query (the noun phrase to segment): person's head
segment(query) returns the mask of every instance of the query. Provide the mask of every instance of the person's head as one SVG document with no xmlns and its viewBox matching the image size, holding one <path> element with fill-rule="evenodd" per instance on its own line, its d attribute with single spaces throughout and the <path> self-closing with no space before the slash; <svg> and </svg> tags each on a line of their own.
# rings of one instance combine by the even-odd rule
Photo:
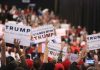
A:
<svg viewBox="0 0 100 70">
<path fill-rule="evenodd" d="M 5 10 L 8 10 L 8 5 L 6 3 L 4 6 Z"/>
<path fill-rule="evenodd" d="M 87 55 L 88 58 L 92 58 L 92 54 L 91 56 L 90 52 L 88 52 Z"/>
<path fill-rule="evenodd" d="M 81 26 L 79 25 L 76 27 L 79 29 L 81 29 Z"/>
<path fill-rule="evenodd" d="M 10 55 L 12 51 L 12 49 L 9 49 L 8 52 Z"/>
<path fill-rule="evenodd" d="M 74 42 L 72 44 L 75 48 L 77 45 L 76 41 L 75 40 L 74 38 Z"/>
<path fill-rule="evenodd" d="M 16 6 L 14 4 L 12 7 L 13 10 L 16 10 Z"/>
<path fill-rule="evenodd" d="M 6 64 L 7 70 L 16 70 L 14 69 L 18 66 L 13 57 L 10 56 L 6 58 Z"/>
<path fill-rule="evenodd" d="M 27 54 L 26 57 L 26 59 L 30 59 L 30 55 Z"/>
<path fill-rule="evenodd" d="M 86 70 L 96 70 L 92 67 L 90 67 Z"/>
<path fill-rule="evenodd" d="M 26 59 L 27 68 L 30 69 L 32 69 L 34 64 L 33 60 L 30 59 Z"/>
<path fill-rule="evenodd" d="M 78 54 L 78 50 L 76 50 L 75 49 L 74 54 Z"/>
<path fill-rule="evenodd" d="M 24 68 L 22 67 L 18 67 L 14 70 L 24 70 Z"/>
<path fill-rule="evenodd" d="M 35 58 L 34 61 L 34 67 L 33 65 L 34 69 L 38 70 L 40 68 L 41 64 L 41 60 L 39 58 Z"/>
<path fill-rule="evenodd" d="M 61 68 L 57 69 L 60 70 L 64 70 Z"/>
<path fill-rule="evenodd" d="M 32 43 L 31 45 L 32 47 L 36 47 L 38 45 L 36 43 Z"/>
<path fill-rule="evenodd" d="M 14 58 L 12 56 L 8 56 L 6 59 L 6 64 L 8 64 L 12 62 L 13 60 L 14 62 Z"/>
<path fill-rule="evenodd" d="M 73 62 L 72 65 L 73 66 L 77 66 L 77 62 Z"/>
<path fill-rule="evenodd" d="M 61 63 L 62 61 L 62 57 L 58 57 L 58 63 Z"/>
<path fill-rule="evenodd" d="M 48 10 L 47 8 L 43 10 L 42 13 L 42 14 L 47 16 L 48 14 L 49 16 L 49 8 Z"/>
<path fill-rule="evenodd" d="M 73 62 L 70 66 L 70 70 L 79 70 L 77 66 L 77 62 Z"/>
<path fill-rule="evenodd" d="M 55 66 L 53 63 L 45 63 L 41 66 L 40 70 L 54 70 Z"/>
</svg>

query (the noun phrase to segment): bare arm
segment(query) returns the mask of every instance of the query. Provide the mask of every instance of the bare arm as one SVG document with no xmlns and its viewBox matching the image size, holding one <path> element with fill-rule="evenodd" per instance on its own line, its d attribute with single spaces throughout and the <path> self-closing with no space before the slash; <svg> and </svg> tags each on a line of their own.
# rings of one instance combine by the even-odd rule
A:
<svg viewBox="0 0 100 70">
<path fill-rule="evenodd" d="M 15 39 L 14 42 L 14 44 L 17 50 L 21 60 L 22 65 L 25 67 L 27 67 L 25 59 L 25 54 L 21 52 L 19 44 L 20 44 L 20 41 Z"/>
<path fill-rule="evenodd" d="M 85 48 L 83 51 L 82 49 L 82 52 L 80 54 L 78 60 L 77 58 L 77 63 L 82 59 L 86 57 L 87 52 Z"/>
<path fill-rule="evenodd" d="M 4 65 L 6 65 L 6 53 L 5 55 L 6 49 L 6 43 L 5 45 L 4 39 L 2 39 L 1 43 L 0 47 L 1 45 L 1 63 L 2 67 Z"/>
<path fill-rule="evenodd" d="M 46 43 L 45 49 L 43 62 L 46 63 L 48 63 L 48 45 L 47 47 L 48 43 L 48 40 L 46 38 L 46 42 L 45 45 Z"/>
</svg>

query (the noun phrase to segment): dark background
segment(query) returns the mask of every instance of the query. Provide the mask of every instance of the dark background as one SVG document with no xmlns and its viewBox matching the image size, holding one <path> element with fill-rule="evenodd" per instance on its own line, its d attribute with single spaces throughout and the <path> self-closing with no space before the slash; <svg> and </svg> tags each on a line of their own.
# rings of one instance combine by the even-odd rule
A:
<svg viewBox="0 0 100 70">
<path fill-rule="evenodd" d="M 28 5 L 34 3 L 35 3 L 37 8 L 41 7 L 44 8 L 48 8 L 52 10 L 54 9 L 54 0 L 30 0 L 30 3 L 22 3 L 22 0 L 0 0 L 0 4 L 6 5 L 4 4 L 6 4 L 10 6 L 11 8 L 12 5 L 16 5 L 18 9 L 19 8 L 27 8 Z"/>
<path fill-rule="evenodd" d="M 77 26 L 78 25 L 86 26 L 86 27 L 90 34 L 92 31 L 93 30 L 100 31 L 100 0 L 60 0 L 60 15 L 63 17 L 65 17 L 71 21 L 73 25 Z"/>
<path fill-rule="evenodd" d="M 86 26 L 87 29 L 91 34 L 92 30 L 100 31 L 100 0 L 57 0 L 57 6 L 56 11 L 55 8 L 55 0 L 30 0 L 31 2 L 29 3 L 36 3 L 36 8 L 42 7 L 43 8 L 49 8 L 50 10 L 55 10 L 57 14 L 61 14 L 59 15 L 63 18 L 67 18 L 72 24 L 73 25 L 77 26 L 78 25 Z M 25 8 L 30 4 L 28 3 L 22 3 L 22 1 L 20 0 L 0 0 L 0 3 L 4 5 L 6 4 L 10 6 L 15 5 L 17 5 L 18 8 Z"/>
</svg>

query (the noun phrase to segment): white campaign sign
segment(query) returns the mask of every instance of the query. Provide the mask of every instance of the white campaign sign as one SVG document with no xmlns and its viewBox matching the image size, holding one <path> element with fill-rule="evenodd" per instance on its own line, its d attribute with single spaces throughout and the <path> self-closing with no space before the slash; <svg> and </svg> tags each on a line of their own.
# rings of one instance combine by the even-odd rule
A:
<svg viewBox="0 0 100 70">
<path fill-rule="evenodd" d="M 91 50 L 100 49 L 100 33 L 98 34 L 88 35 L 87 37 L 87 41 L 88 49 Z"/>
<path fill-rule="evenodd" d="M 43 25 L 45 26 L 41 26 L 34 29 L 32 29 L 32 42 L 38 43 L 43 42 L 47 39 L 46 38 L 50 39 L 55 36 L 55 33 L 53 25 Z"/>
<path fill-rule="evenodd" d="M 63 28 L 67 30 L 71 29 L 70 28 L 70 24 L 61 24 L 61 28 Z"/>
<path fill-rule="evenodd" d="M 62 28 L 64 29 L 56 29 L 56 35 L 59 36 L 65 36 L 66 34 L 66 29 Z"/>
<path fill-rule="evenodd" d="M 57 36 L 54 37 L 50 40 L 48 40 L 54 42 L 52 43 L 59 45 L 57 44 L 61 44 L 61 37 Z M 45 49 L 45 43 L 42 43 L 42 53 L 44 53 Z"/>
<path fill-rule="evenodd" d="M 5 28 L 4 37 L 6 43 L 10 43 L 13 44 L 14 43 L 14 39 L 19 39 L 20 41 L 20 45 L 26 46 L 30 46 L 30 42 L 31 36 L 30 37 L 31 33 L 31 27 L 22 25 L 19 25 L 15 23 L 11 23 L 9 22 L 5 24 Z"/>
<path fill-rule="evenodd" d="M 55 43 L 51 41 L 51 42 L 48 43 L 48 47 L 49 51 L 48 56 L 57 60 L 58 57 L 61 50 L 61 44 L 57 43 Z M 66 50 L 64 49 L 62 53 L 63 54 L 62 59 L 64 59 L 66 55 L 67 51 L 66 52 L 67 48 Z"/>
</svg>

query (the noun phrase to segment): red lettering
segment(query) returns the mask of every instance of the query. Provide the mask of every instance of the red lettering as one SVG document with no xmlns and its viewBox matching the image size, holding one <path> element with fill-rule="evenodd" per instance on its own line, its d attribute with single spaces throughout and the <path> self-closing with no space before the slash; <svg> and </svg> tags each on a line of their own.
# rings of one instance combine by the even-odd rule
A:
<svg viewBox="0 0 100 70">
<path fill-rule="evenodd" d="M 51 38 L 54 34 L 55 33 L 51 33 Z"/>
<path fill-rule="evenodd" d="M 47 36 L 45 37 L 50 37 L 50 33 L 45 35 Z"/>
<path fill-rule="evenodd" d="M 42 38 L 46 38 L 46 35 L 42 35 Z"/>
</svg>

